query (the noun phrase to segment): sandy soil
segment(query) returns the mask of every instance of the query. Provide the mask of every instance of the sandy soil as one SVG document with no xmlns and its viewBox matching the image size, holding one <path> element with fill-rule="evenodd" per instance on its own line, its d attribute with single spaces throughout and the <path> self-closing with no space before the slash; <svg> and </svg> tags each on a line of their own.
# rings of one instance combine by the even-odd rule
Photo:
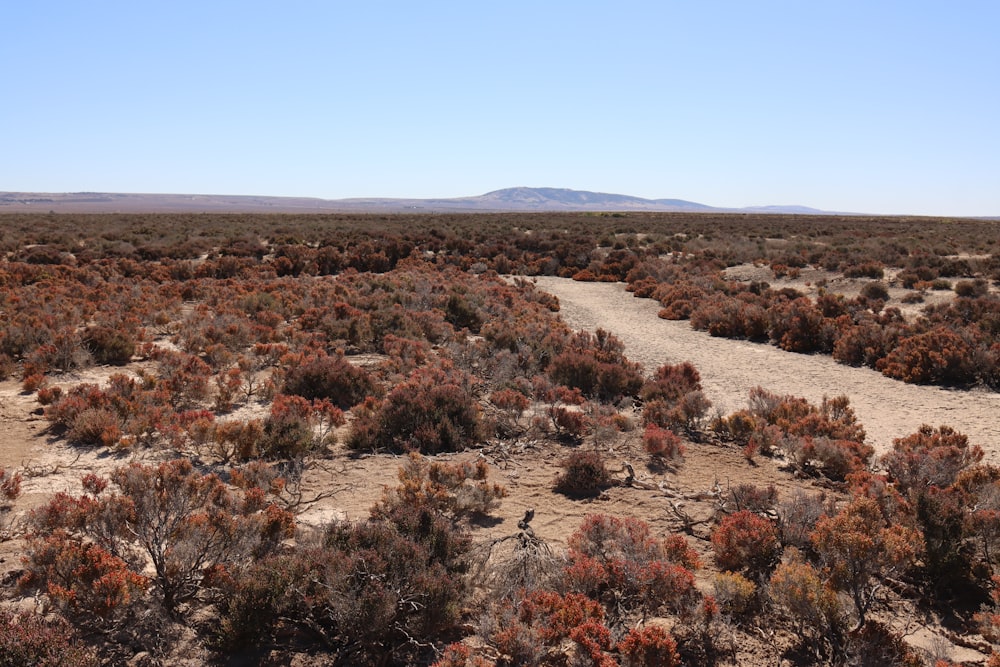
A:
<svg viewBox="0 0 1000 667">
<path fill-rule="evenodd" d="M 634 298 L 621 283 L 580 282 L 554 277 L 537 277 L 538 287 L 559 297 L 562 317 L 572 328 L 592 330 L 603 327 L 623 340 L 628 357 L 643 364 L 648 374 L 662 364 L 689 361 L 699 369 L 705 392 L 716 408 L 728 413 L 745 407 L 749 390 L 758 385 L 777 393 L 798 395 L 817 403 L 825 396 L 847 395 L 867 433 L 869 442 L 879 451 L 890 449 L 893 439 L 911 434 L 921 423 L 950 426 L 968 435 L 971 442 L 984 447 L 988 461 L 1000 465 L 1000 393 L 976 390 L 966 391 L 905 384 L 885 377 L 872 369 L 843 366 L 828 356 L 789 353 L 767 344 L 716 338 L 692 329 L 688 321 L 667 321 L 657 317 L 660 306 L 655 300 Z"/>
</svg>

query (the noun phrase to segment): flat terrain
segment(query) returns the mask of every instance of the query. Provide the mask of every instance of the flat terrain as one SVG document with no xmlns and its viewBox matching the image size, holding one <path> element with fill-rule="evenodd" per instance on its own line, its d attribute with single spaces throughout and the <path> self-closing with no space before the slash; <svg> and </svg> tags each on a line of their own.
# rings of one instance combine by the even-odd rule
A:
<svg viewBox="0 0 1000 667">
<path fill-rule="evenodd" d="M 909 385 L 889 379 L 872 370 L 839 365 L 828 356 L 791 354 L 769 345 L 715 338 L 691 329 L 688 322 L 660 320 L 656 301 L 632 297 L 620 283 L 578 282 L 563 278 L 537 277 L 538 287 L 560 298 L 560 315 L 573 329 L 606 329 L 622 339 L 628 357 L 643 364 L 647 374 L 660 365 L 690 360 L 700 370 L 706 394 L 725 414 L 744 407 L 749 389 L 758 385 L 775 392 L 794 394 L 818 403 L 825 396 L 848 395 L 869 435 L 869 440 L 881 452 L 890 447 L 892 438 L 907 435 L 921 422 L 953 425 L 985 448 L 990 462 L 1000 460 L 1000 442 L 994 417 L 1000 408 L 1000 394 Z M 698 587 L 707 593 L 712 591 L 712 550 L 707 538 L 722 494 L 740 484 L 775 487 L 781 499 L 800 489 L 812 493 L 830 493 L 810 480 L 797 479 L 781 469 L 781 460 L 761 459 L 751 467 L 737 448 L 711 443 L 688 443 L 683 463 L 671 470 L 648 469 L 638 430 L 586 443 L 605 453 L 615 480 L 624 480 L 626 463 L 633 464 L 638 474 L 638 484 L 612 487 L 594 500 L 576 500 L 554 493 L 551 488 L 568 448 L 548 441 L 526 441 L 506 448 L 437 456 L 438 460 L 473 460 L 482 456 L 490 463 L 493 477 L 511 492 L 488 522 L 473 528 L 479 544 L 517 533 L 517 522 L 528 508 L 535 509 L 535 534 L 560 549 L 587 515 L 596 512 L 641 518 L 659 535 L 677 532 L 682 526 L 677 509 L 696 522 L 690 542 L 708 567 L 698 572 Z M 100 450 L 75 448 L 49 436 L 33 395 L 24 394 L 16 381 L 0 382 L 0 466 L 27 472 L 22 494 L 15 509 L 15 519 L 61 490 L 80 493 L 79 477 L 88 472 L 105 473 L 134 459 L 156 460 L 165 454 L 142 449 L 121 457 Z M 318 463 L 304 478 L 306 496 L 333 491 L 333 495 L 307 507 L 298 517 L 300 527 L 318 526 L 332 519 L 362 520 L 387 487 L 393 486 L 404 457 L 389 455 L 354 456 L 339 445 L 331 458 Z M 973 664 L 986 659 L 981 652 L 952 642 L 933 616 L 920 618 L 898 607 L 889 623 L 912 645 L 928 654 Z M 782 656 L 795 637 L 780 633 L 766 640 L 736 631 L 732 638 L 732 664 L 791 664 Z M 21 540 L 0 541 L 0 577 L 14 575 L 20 568 Z M 101 382 L 112 369 L 98 367 L 64 379 L 68 382 Z M 198 665 L 210 657 L 192 645 L 175 664 Z M 30 598 L 17 603 L 28 609 L 34 604 Z"/>
<path fill-rule="evenodd" d="M 749 390 L 758 385 L 772 392 L 801 396 L 817 404 L 825 396 L 847 395 L 867 433 L 867 441 L 881 453 L 891 448 L 893 439 L 911 434 L 921 423 L 950 426 L 968 435 L 971 442 L 984 447 L 987 462 L 1000 463 L 1000 393 L 976 390 L 954 390 L 931 386 L 908 384 L 885 377 L 873 369 L 844 366 L 828 355 L 807 355 L 785 352 L 769 344 L 710 337 L 707 333 L 693 330 L 689 322 L 658 319 L 659 304 L 655 300 L 634 298 L 620 283 L 582 282 L 543 276 L 534 279 L 540 288 L 560 298 L 561 316 L 572 328 L 593 330 L 603 327 L 623 340 L 628 357 L 643 364 L 648 372 L 665 363 L 692 362 L 701 374 L 704 391 L 715 406 L 727 414 L 745 407 Z"/>
</svg>

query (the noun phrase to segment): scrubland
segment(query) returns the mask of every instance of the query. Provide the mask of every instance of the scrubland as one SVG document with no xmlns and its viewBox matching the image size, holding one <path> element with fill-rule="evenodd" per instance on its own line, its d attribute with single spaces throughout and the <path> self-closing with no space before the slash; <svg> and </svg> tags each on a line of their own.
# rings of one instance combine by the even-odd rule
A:
<svg viewBox="0 0 1000 667">
<path fill-rule="evenodd" d="M 1000 469 L 989 407 L 1000 385 L 997 223 L 973 220 L 689 214 L 567 214 L 362 216 L 86 215 L 4 215 L 0 245 L 0 664 L 228 664 L 645 665 L 808 664 L 901 665 L 1000 664 L 1000 597 L 993 577 L 1000 530 Z M 720 400 L 727 365 L 740 369 L 756 349 L 791 360 L 818 360 L 892 386 L 942 392 L 966 410 L 879 411 L 864 383 L 801 382 L 805 396 L 761 379 Z M 663 359 L 634 334 L 664 322 L 713 343 L 709 376 L 693 354 Z M 643 305 L 598 317 L 602 301 L 572 287 L 604 288 L 599 299 Z M 959 420 L 924 422 L 942 413 Z"/>
</svg>

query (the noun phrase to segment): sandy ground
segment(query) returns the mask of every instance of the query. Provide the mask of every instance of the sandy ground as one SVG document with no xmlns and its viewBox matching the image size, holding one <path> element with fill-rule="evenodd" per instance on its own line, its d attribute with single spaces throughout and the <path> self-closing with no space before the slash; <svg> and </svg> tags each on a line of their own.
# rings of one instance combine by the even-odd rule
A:
<svg viewBox="0 0 1000 667">
<path fill-rule="evenodd" d="M 623 341 L 628 357 L 643 364 L 649 374 L 662 364 L 689 361 L 699 369 L 705 393 L 716 407 L 728 413 L 745 407 L 750 388 L 759 385 L 772 392 L 800 396 L 817 403 L 825 396 L 847 395 L 867 433 L 869 442 L 880 452 L 890 449 L 893 439 L 911 434 L 922 423 L 951 426 L 969 436 L 971 442 L 984 448 L 988 462 L 1000 465 L 1000 393 L 977 390 L 965 391 L 907 384 L 884 377 L 874 370 L 841 365 L 828 356 L 789 353 L 767 344 L 717 338 L 692 329 L 688 321 L 669 321 L 658 318 L 659 305 L 655 300 L 634 298 L 621 283 L 580 282 L 554 277 L 537 277 L 538 287 L 559 297 L 562 317 L 572 328 L 594 330 L 600 327 L 613 333 Z"/>
</svg>

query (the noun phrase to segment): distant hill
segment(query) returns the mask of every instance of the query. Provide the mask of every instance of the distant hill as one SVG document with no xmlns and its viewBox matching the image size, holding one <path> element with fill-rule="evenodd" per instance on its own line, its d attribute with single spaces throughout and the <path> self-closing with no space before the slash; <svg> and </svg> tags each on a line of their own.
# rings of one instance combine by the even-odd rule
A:
<svg viewBox="0 0 1000 667">
<path fill-rule="evenodd" d="M 646 199 L 634 196 L 555 188 L 513 187 L 470 197 L 433 199 L 357 198 L 330 200 L 316 198 L 222 195 L 141 194 L 83 192 L 75 193 L 34 193 L 0 192 L 0 212 L 66 212 L 99 213 L 175 212 L 320 213 L 345 212 L 434 212 L 587 211 L 736 212 L 818 214 L 826 212 L 802 206 L 770 206 L 735 209 L 720 208 L 680 199 Z"/>
</svg>

